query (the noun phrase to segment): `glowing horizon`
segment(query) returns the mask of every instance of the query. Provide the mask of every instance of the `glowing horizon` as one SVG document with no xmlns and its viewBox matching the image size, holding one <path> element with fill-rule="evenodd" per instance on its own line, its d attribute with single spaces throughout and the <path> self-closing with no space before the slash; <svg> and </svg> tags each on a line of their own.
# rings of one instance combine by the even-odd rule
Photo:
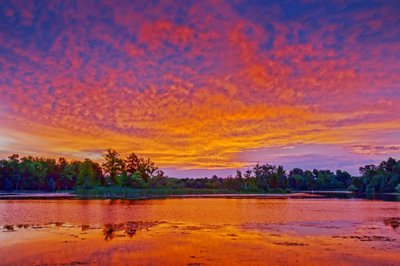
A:
<svg viewBox="0 0 400 266">
<path fill-rule="evenodd" d="M 204 175 L 233 173 L 233 169 L 245 169 L 258 162 L 284 165 L 285 167 L 344 169 L 354 174 L 361 165 L 378 162 L 390 156 L 400 158 L 400 5 L 394 1 L 323 2 L 303 0 L 298 3 L 279 1 L 138 1 L 134 3 L 119 1 L 39 1 L 3 1 L 0 6 L 0 158 L 14 153 L 55 157 L 100 159 L 104 150 L 111 147 L 125 155 L 133 151 L 142 156 L 149 157 L 170 175 L 199 177 Z"/>
</svg>

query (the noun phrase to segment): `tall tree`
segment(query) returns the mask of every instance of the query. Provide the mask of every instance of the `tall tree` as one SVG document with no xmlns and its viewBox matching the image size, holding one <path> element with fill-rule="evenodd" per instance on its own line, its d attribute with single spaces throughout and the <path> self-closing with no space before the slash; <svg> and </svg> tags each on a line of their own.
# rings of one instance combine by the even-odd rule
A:
<svg viewBox="0 0 400 266">
<path fill-rule="evenodd" d="M 121 174 L 124 169 L 124 161 L 120 158 L 120 154 L 116 151 L 112 149 L 107 149 L 104 158 L 105 162 L 102 165 L 103 170 L 108 176 L 110 180 L 111 185 L 116 184 L 116 179 L 119 174 Z"/>
<path fill-rule="evenodd" d="M 86 188 L 89 188 L 95 186 L 99 184 L 99 180 L 97 179 L 96 168 L 96 163 L 93 162 L 89 159 L 85 159 L 80 165 L 79 172 L 77 180 L 77 184 L 78 186 L 82 186 Z"/>
<path fill-rule="evenodd" d="M 154 162 L 152 162 L 148 157 L 147 159 L 141 158 L 139 161 L 138 167 L 138 171 L 140 174 L 140 175 L 145 182 L 148 182 L 158 168 L 156 167 Z"/>
<path fill-rule="evenodd" d="M 125 171 L 129 174 L 133 174 L 137 172 L 139 167 L 140 159 L 135 153 L 131 153 L 125 160 Z"/>
</svg>

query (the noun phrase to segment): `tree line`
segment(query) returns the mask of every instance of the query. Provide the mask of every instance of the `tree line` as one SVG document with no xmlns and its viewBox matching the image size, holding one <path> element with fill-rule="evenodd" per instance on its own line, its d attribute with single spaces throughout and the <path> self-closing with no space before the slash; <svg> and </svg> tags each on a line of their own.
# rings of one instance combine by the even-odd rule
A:
<svg viewBox="0 0 400 266">
<path fill-rule="evenodd" d="M 120 154 L 112 149 L 108 149 L 104 156 L 104 161 L 101 165 L 89 159 L 68 161 L 64 158 L 59 158 L 58 160 L 41 157 L 34 157 L 30 156 L 20 158 L 18 154 L 13 154 L 6 159 L 0 160 L 0 190 L 71 190 L 77 187 L 90 188 L 97 186 L 124 186 L 136 188 L 143 188 L 164 178 L 164 172 L 157 167 L 150 159 L 142 158 L 133 153 L 123 159 Z"/>
<path fill-rule="evenodd" d="M 329 170 L 304 170 L 296 167 L 288 172 L 281 165 L 257 164 L 243 172 L 237 169 L 235 176 L 230 175 L 224 178 L 219 177 L 215 175 L 210 178 L 178 178 L 168 177 L 148 158 L 143 158 L 133 153 L 124 158 L 116 151 L 109 148 L 105 153 L 102 165 L 89 159 L 68 161 L 64 158 L 52 159 L 41 157 L 20 157 L 16 154 L 10 156 L 6 159 L 0 160 L 0 190 L 71 190 L 77 188 L 90 189 L 96 187 L 120 187 L 138 189 L 170 188 L 175 189 L 205 189 L 244 192 L 275 192 L 317 190 L 349 190 L 355 192 L 377 193 L 388 192 L 400 192 L 399 178 L 400 174 L 400 161 L 390 158 L 377 165 L 367 165 L 360 168 L 360 176 L 351 176 L 348 172 L 340 170 L 333 172 Z"/>
</svg>

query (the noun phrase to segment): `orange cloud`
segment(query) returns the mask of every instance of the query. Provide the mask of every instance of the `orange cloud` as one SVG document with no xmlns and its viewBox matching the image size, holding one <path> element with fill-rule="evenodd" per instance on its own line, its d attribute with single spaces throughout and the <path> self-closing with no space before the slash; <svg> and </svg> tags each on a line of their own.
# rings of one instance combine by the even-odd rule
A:
<svg viewBox="0 0 400 266">
<path fill-rule="evenodd" d="M 394 135 L 400 132 L 399 120 L 400 48 L 398 36 L 398 10 L 389 3 L 363 9 L 353 9 L 333 3 L 328 6 L 301 4 L 296 14 L 292 14 L 289 7 L 277 5 L 215 1 L 177 4 L 169 1 L 154 3 L 117 3 L 85 1 L 63 7 L 56 3 L 43 3 L 30 7 L 16 3 L 5 8 L 0 23 L 4 29 L 0 33 L 0 127 L 0 153 L 44 154 L 79 158 L 87 156 L 98 159 L 102 149 L 113 147 L 124 153 L 132 151 L 150 157 L 162 166 L 178 169 L 205 169 L 245 167 L 254 162 L 238 157 L 243 151 L 271 149 L 291 146 L 295 143 L 341 147 L 357 156 L 368 156 L 363 147 L 370 142 L 371 147 L 397 147 L 400 139 Z"/>
</svg>

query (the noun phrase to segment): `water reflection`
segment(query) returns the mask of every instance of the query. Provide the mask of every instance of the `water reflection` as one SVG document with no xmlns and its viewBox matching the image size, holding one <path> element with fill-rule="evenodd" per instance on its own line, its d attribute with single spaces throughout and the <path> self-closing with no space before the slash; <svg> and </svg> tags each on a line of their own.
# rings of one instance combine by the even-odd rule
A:
<svg viewBox="0 0 400 266">
<path fill-rule="evenodd" d="M 106 241 L 110 241 L 114 238 L 115 232 L 116 231 L 113 224 L 105 224 L 103 230 L 104 240 Z"/>
<path fill-rule="evenodd" d="M 242 264 L 252 265 L 266 263 L 285 265 L 321 265 L 334 258 L 338 265 L 366 264 L 371 265 L 395 265 L 400 259 L 398 252 L 400 245 L 400 205 L 395 202 L 337 199 L 275 199 L 243 198 L 227 199 L 198 198 L 194 199 L 173 199 L 132 201 L 124 200 L 64 200 L 60 201 L 48 200 L 0 201 L 0 264 L 11 265 L 29 264 L 36 265 L 106 264 L 111 265 L 123 264 L 127 261 L 142 261 L 146 264 L 158 265 L 219 264 L 235 265 Z M 264 262 L 268 253 L 268 262 Z"/>
<path fill-rule="evenodd" d="M 102 228 L 102 231 L 105 241 L 111 241 L 115 236 L 122 237 L 127 236 L 131 238 L 139 231 L 148 231 L 150 227 L 152 227 L 162 223 L 164 223 L 160 221 L 129 221 L 125 223 L 106 223 L 101 227 L 93 226 L 86 224 L 76 225 L 68 224 L 61 222 L 54 222 L 43 224 L 20 224 L 16 225 L 8 224 L 2 226 L 3 232 L 9 232 L 18 231 L 15 229 L 29 229 L 38 230 L 43 229 L 48 230 L 54 228 L 59 228 L 80 229 L 82 233 L 92 229 L 98 229 Z"/>
<path fill-rule="evenodd" d="M 312 191 L 314 192 L 309 192 L 309 194 L 323 198 L 340 199 L 357 199 L 376 200 L 383 201 L 396 202 L 400 202 L 400 194 L 392 193 L 380 193 L 376 194 L 356 193 L 351 193 L 347 191 Z"/>
<path fill-rule="evenodd" d="M 131 238 L 135 235 L 137 231 L 140 231 L 149 230 L 149 228 L 157 225 L 161 223 L 160 221 L 153 221 L 149 222 L 141 221 L 129 221 L 125 223 L 113 224 L 112 223 L 104 224 L 103 228 L 103 232 L 104 240 L 106 241 L 110 241 L 116 236 L 122 237 L 127 236 Z"/>
</svg>

